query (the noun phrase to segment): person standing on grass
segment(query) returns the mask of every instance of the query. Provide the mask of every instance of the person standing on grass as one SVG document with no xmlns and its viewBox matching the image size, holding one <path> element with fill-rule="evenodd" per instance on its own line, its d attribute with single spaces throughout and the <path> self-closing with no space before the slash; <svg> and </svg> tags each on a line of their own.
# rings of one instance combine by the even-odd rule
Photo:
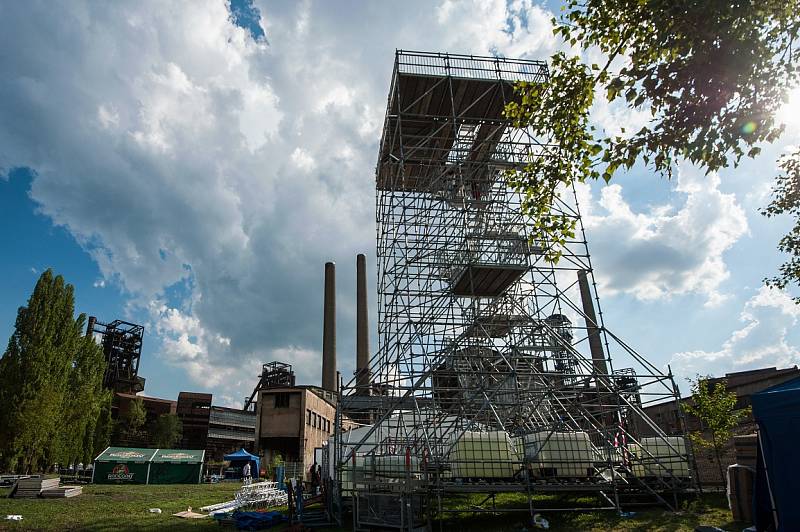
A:
<svg viewBox="0 0 800 532">
<path fill-rule="evenodd" d="M 301 477 L 297 482 L 296 489 L 296 502 L 297 514 L 298 518 L 302 518 L 304 501 L 303 500 L 303 481 Z"/>
<path fill-rule="evenodd" d="M 251 467 L 249 462 L 247 462 L 243 468 L 242 473 L 244 484 L 250 484 L 251 480 Z"/>
<path fill-rule="evenodd" d="M 310 479 L 311 483 L 311 495 L 314 496 L 317 494 L 318 481 L 317 472 L 317 466 L 316 461 L 311 467 L 309 474 Z"/>
</svg>

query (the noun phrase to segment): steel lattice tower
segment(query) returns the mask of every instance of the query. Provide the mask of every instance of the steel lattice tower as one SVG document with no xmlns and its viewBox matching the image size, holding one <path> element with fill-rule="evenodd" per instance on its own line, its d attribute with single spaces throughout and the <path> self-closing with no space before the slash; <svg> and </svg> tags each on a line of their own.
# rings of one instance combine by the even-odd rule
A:
<svg viewBox="0 0 800 532">
<path fill-rule="evenodd" d="M 691 487 L 691 474 L 677 474 L 670 462 L 690 463 L 688 453 L 646 417 L 642 406 L 678 398 L 672 375 L 661 372 L 606 329 L 595 291 L 593 271 L 574 189 L 562 190 L 552 212 L 576 221 L 577 237 L 566 244 L 556 265 L 544 257 L 552 243 L 535 238 L 531 221 L 521 210 L 522 195 L 509 184 L 509 173 L 522 169 L 530 158 L 557 153 L 558 147 L 514 125 L 502 114 L 507 103 L 518 100 L 513 82 L 547 83 L 548 74 L 545 62 L 413 52 L 397 52 L 376 172 L 378 241 L 378 349 L 370 363 L 371 384 L 367 390 L 356 378 L 342 386 L 334 457 L 338 495 L 353 498 L 358 525 L 381 524 L 398 491 L 410 505 L 401 528 L 435 512 L 433 503 L 454 492 L 557 491 L 576 486 L 599 493 L 606 507 L 619 509 L 626 493 L 646 493 L 667 504 L 663 495 Z M 666 454 L 638 442 L 646 436 L 664 444 Z M 612 358 L 625 364 L 625 370 L 614 370 Z M 355 420 L 364 426 L 345 432 Z"/>
</svg>

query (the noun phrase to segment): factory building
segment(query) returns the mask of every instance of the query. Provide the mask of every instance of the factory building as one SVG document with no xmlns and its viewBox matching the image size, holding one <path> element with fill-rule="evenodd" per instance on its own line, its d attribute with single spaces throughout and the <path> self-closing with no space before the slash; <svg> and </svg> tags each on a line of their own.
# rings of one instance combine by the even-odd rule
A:
<svg viewBox="0 0 800 532">
<path fill-rule="evenodd" d="M 176 401 L 128 393 L 115 392 L 112 403 L 112 419 L 117 420 L 124 419 L 130 408 L 131 403 L 136 400 L 141 400 L 146 414 L 145 427 L 153 426 L 160 415 L 176 414 Z M 112 444 L 125 447 L 150 447 L 154 444 L 149 431 L 145 430 L 136 435 L 131 435 L 124 431 L 117 431 L 114 436 Z"/>
<path fill-rule="evenodd" d="M 728 373 L 723 377 L 710 378 L 707 383 L 712 390 L 718 382 L 724 382 L 728 392 L 735 393 L 737 398 L 736 409 L 750 407 L 752 395 L 763 390 L 800 376 L 800 370 L 795 366 L 790 368 L 778 369 L 774 367 L 732 373 Z M 675 401 L 648 406 L 643 409 L 650 419 L 667 434 L 680 434 L 680 420 L 681 414 Z M 694 452 L 699 482 L 706 485 L 720 483 L 718 468 L 713 453 L 710 449 L 702 449 L 696 448 Z M 755 433 L 757 427 L 752 415 L 747 415 L 734 431 L 735 435 L 743 435 Z M 723 469 L 737 461 L 733 442 L 731 440 L 724 448 L 722 454 Z M 698 418 L 684 413 L 687 432 L 705 431 L 705 427 Z M 655 432 L 649 427 L 641 426 L 642 435 L 649 436 Z M 681 404 L 693 401 L 691 395 L 681 399 Z"/>
<path fill-rule="evenodd" d="M 307 475 L 311 465 L 318 461 L 318 450 L 326 445 L 335 428 L 339 375 L 336 362 L 336 342 L 335 263 L 327 262 L 324 269 L 323 345 L 321 386 L 295 385 L 295 378 L 291 365 L 279 362 L 264 364 L 258 385 L 245 405 L 256 403 L 256 452 L 262 456 L 265 462 L 271 462 L 278 453 L 285 462 L 295 462 L 299 470 Z M 371 386 L 368 364 L 369 360 L 366 273 L 366 259 L 362 253 L 356 258 L 357 288 L 356 372 L 359 383 L 359 393 L 369 394 Z M 342 430 L 348 430 L 356 424 L 346 417 L 342 421 Z"/>
<path fill-rule="evenodd" d="M 242 448 L 252 452 L 255 438 L 255 412 L 212 405 L 212 393 L 180 392 L 177 403 L 177 414 L 183 425 L 181 449 L 206 449 L 206 461 L 221 461 L 224 455 Z"/>
<path fill-rule="evenodd" d="M 271 462 L 278 453 L 284 461 L 302 463 L 302 470 L 307 471 L 314 462 L 314 450 L 321 447 L 333 432 L 336 408 L 335 404 L 336 397 L 334 393 L 315 386 L 294 386 L 260 390 L 258 398 L 255 430 L 258 435 L 257 446 L 258 452 L 266 462 Z"/>
<path fill-rule="evenodd" d="M 166 414 L 176 414 L 182 425 L 182 437 L 174 447 L 185 449 L 205 449 L 205 461 L 222 461 L 225 454 L 244 448 L 249 451 L 253 451 L 255 439 L 255 412 L 232 408 L 212 405 L 213 394 L 190 392 L 180 392 L 177 401 L 128 393 L 117 392 L 114 397 L 112 414 L 114 419 L 123 419 L 134 400 L 141 400 L 146 413 L 145 429 L 133 436 L 122 430 L 116 432 L 111 443 L 117 446 L 129 446 L 149 448 L 156 446 L 148 428 L 153 427 L 159 416 Z"/>
<path fill-rule="evenodd" d="M 206 449 L 206 461 L 221 462 L 224 455 L 242 448 L 260 455 L 264 464 L 269 464 L 277 454 L 285 461 L 297 464 L 298 471 L 307 471 L 315 461 L 315 452 L 328 442 L 330 435 L 334 432 L 339 376 L 336 365 L 336 346 L 335 263 L 325 263 L 322 386 L 296 385 L 292 365 L 274 361 L 263 365 L 259 380 L 251 395 L 245 400 L 243 409 L 213 406 L 213 394 L 183 391 L 179 393 L 177 401 L 141 396 L 131 393 L 117 392 L 115 402 L 115 418 L 124 413 L 132 400 L 140 398 L 144 401 L 148 423 L 153 422 L 162 414 L 176 414 L 182 423 L 182 435 L 177 447 L 185 449 Z M 366 260 L 364 255 L 358 255 L 356 260 L 357 280 L 357 372 L 359 384 L 358 394 L 370 395 L 372 388 L 368 367 L 369 358 L 366 271 Z M 141 441 L 120 443 L 150 446 L 149 436 L 144 432 Z M 342 422 L 343 429 L 348 430 L 356 424 L 345 417 Z M 94 331 L 97 325 L 94 321 L 89 331 Z M 140 340 L 136 347 L 141 348 Z"/>
<path fill-rule="evenodd" d="M 177 407 L 177 414 L 182 424 L 182 429 L 181 448 L 188 449 L 205 449 L 206 447 L 212 398 L 212 394 L 191 392 L 180 392 L 178 396 Z"/>
<path fill-rule="evenodd" d="M 254 450 L 256 417 L 254 412 L 244 411 L 234 408 L 211 406 L 209 417 L 206 445 L 206 456 L 208 461 L 222 461 L 224 455 L 242 448 L 250 452 Z"/>
</svg>

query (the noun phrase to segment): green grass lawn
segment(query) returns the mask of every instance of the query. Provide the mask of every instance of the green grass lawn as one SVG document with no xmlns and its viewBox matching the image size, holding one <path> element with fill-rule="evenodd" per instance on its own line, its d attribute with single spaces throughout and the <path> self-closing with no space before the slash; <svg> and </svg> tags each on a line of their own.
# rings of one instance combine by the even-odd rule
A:
<svg viewBox="0 0 800 532">
<path fill-rule="evenodd" d="M 699 500 L 692 498 L 683 503 L 683 509 L 678 512 L 671 512 L 659 507 L 633 509 L 634 515 L 625 518 L 612 511 L 594 511 L 590 509 L 583 511 L 542 511 L 541 515 L 548 520 L 552 531 L 635 531 L 650 530 L 666 532 L 691 531 L 698 525 L 711 525 L 730 531 L 740 532 L 747 524 L 734 522 L 725 497 L 721 494 L 706 494 Z M 527 524 L 528 513 L 497 514 L 487 513 L 481 514 L 470 512 L 469 507 L 478 502 L 476 495 L 449 501 L 449 508 L 463 510 L 447 518 L 440 530 L 456 530 L 463 532 L 513 531 L 518 532 L 526 529 L 532 532 L 536 529 Z M 600 503 L 591 497 L 557 498 L 544 495 L 535 497 L 534 505 L 542 507 L 557 505 L 564 507 L 589 506 Z M 503 494 L 497 496 L 496 505 L 498 509 L 527 506 L 523 495 Z M 481 506 L 487 509 L 492 507 L 489 502 Z"/>
<path fill-rule="evenodd" d="M 67 499 L 5 499 L 9 489 L 0 489 L 0 520 L 8 514 L 22 514 L 23 522 L 0 521 L 0 530 L 87 530 L 92 531 L 220 529 L 213 519 L 181 519 L 170 515 L 191 507 L 196 511 L 203 506 L 232 499 L 238 484 L 215 484 L 211 485 L 89 485 L 84 487 L 83 495 Z M 691 531 L 699 524 L 711 525 L 737 532 L 746 527 L 745 523 L 734 523 L 722 495 L 706 495 L 702 500 L 687 505 L 686 510 L 676 513 L 668 512 L 661 508 L 640 509 L 633 517 L 624 518 L 611 511 L 543 512 L 553 531 L 636 531 L 640 530 L 675 531 Z M 434 530 L 456 530 L 460 532 L 521 531 L 525 528 L 533 530 L 526 522 L 526 514 L 477 514 L 470 510 L 482 497 L 472 496 L 449 500 L 449 507 L 460 511 L 448 516 L 447 520 L 434 526 Z M 524 498 L 512 495 L 499 495 L 496 502 L 498 508 L 524 505 Z M 539 505 L 554 502 L 544 496 L 536 498 Z M 575 504 L 591 504 L 589 499 L 577 499 L 569 502 Z M 150 514 L 148 508 L 161 508 L 162 514 Z"/>
<path fill-rule="evenodd" d="M 62 499 L 16 499 L 0 498 L 0 518 L 10 514 L 21 514 L 24 521 L 18 522 L 0 521 L 0 530 L 79 530 L 102 531 L 145 530 L 220 529 L 213 519 L 182 519 L 170 515 L 191 507 L 196 511 L 203 506 L 231 500 L 239 484 L 220 483 L 207 485 L 84 485 L 83 494 L 77 497 Z M 161 508 L 162 514 L 153 514 L 148 512 L 149 508 Z M 5 496 L 9 490 L 5 489 L 0 495 Z"/>
</svg>

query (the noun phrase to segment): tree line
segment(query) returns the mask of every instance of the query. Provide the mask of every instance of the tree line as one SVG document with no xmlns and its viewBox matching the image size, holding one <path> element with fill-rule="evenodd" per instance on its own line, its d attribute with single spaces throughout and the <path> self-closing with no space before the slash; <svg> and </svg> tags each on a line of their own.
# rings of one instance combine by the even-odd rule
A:
<svg viewBox="0 0 800 532">
<path fill-rule="evenodd" d="M 112 430 L 111 409 L 112 392 L 103 388 L 105 362 L 101 347 L 90 337 L 85 335 L 86 314 L 75 317 L 74 300 L 74 287 L 48 269 L 40 277 L 25 307 L 19 307 L 14 329 L 0 363 L 0 470 L 26 473 L 45 470 L 55 464 L 88 463 L 108 445 Z"/>
<path fill-rule="evenodd" d="M 74 300 L 74 287 L 64 281 L 63 277 L 47 270 L 40 277 L 26 306 L 19 308 L 14 329 L 0 363 L 0 471 L 30 473 L 47 470 L 54 465 L 88 464 L 111 443 L 166 448 L 176 445 L 182 436 L 181 422 L 175 414 L 164 414 L 147 424 L 147 413 L 142 398 L 133 399 L 117 421 L 112 418 L 113 391 L 103 387 L 106 362 L 101 347 L 85 332 L 87 319 L 85 313 L 75 317 Z"/>
</svg>

